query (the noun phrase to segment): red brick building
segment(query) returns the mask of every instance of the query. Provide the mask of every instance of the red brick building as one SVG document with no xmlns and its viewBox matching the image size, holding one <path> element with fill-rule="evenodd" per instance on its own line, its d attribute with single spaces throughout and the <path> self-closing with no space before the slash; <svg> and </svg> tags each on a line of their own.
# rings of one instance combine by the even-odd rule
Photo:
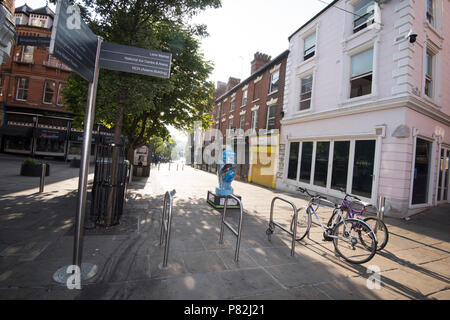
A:
<svg viewBox="0 0 450 320">
<path fill-rule="evenodd" d="M 234 136 L 231 141 L 236 152 L 239 144 L 245 144 L 245 155 L 241 153 L 238 160 L 241 164 L 237 167 L 237 174 L 239 178 L 272 187 L 275 175 L 268 175 L 262 178 L 260 173 L 263 166 L 259 160 L 259 156 L 262 151 L 270 157 L 278 151 L 277 143 L 273 143 L 273 147 L 269 146 L 263 148 L 259 146 L 259 139 L 263 136 L 274 142 L 279 140 L 280 121 L 282 116 L 286 63 L 289 51 L 287 50 L 272 60 L 267 54 L 256 53 L 251 64 L 251 75 L 242 82 L 235 78 L 230 78 L 224 90 L 225 85 L 218 86 L 218 93 L 212 114 L 216 123 L 211 127 L 220 130 L 225 145 L 230 135 Z M 206 136 L 207 142 L 215 138 Z"/>
<path fill-rule="evenodd" d="M 53 24 L 54 14 L 48 6 L 32 10 L 27 4 L 15 9 L 14 16 L 18 41 L 11 49 L 11 58 L 3 63 L 0 68 L 0 95 L 3 111 L 3 125 L 0 129 L 0 151 L 43 156 L 68 157 L 70 145 L 70 130 L 73 114 L 64 110 L 61 91 L 71 70 L 54 57 L 49 54 L 49 44 Z M 26 45 L 19 39 L 27 39 L 22 37 L 31 37 L 38 38 L 43 41 L 37 45 Z M 79 149 L 73 152 L 78 153 Z"/>
</svg>

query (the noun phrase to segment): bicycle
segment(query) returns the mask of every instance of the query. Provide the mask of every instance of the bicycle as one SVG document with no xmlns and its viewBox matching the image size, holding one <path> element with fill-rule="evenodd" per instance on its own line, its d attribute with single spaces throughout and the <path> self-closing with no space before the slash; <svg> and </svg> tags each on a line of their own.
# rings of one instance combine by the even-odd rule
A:
<svg viewBox="0 0 450 320">
<path fill-rule="evenodd" d="M 360 219 L 369 224 L 372 228 L 376 236 L 378 241 L 377 246 L 377 251 L 383 250 L 387 244 L 389 238 L 389 234 L 388 229 L 384 222 L 378 217 L 370 217 L 362 218 L 368 207 L 372 206 L 372 204 L 363 201 L 357 197 L 349 194 L 342 190 L 341 191 L 346 194 L 340 206 L 341 210 L 345 212 L 344 216 L 348 218 L 353 218 Z M 333 220 L 337 218 L 337 213 L 335 209 L 327 224 L 328 227 L 330 227 L 333 221 Z M 362 210 L 358 210 L 352 207 L 351 202 L 355 202 L 362 206 Z M 353 199 L 353 201 L 350 201 L 349 197 Z"/>
<path fill-rule="evenodd" d="M 324 196 L 310 194 L 305 188 L 297 187 L 299 191 L 309 196 L 310 200 L 306 209 L 299 212 L 297 219 L 297 241 L 302 240 L 309 232 L 312 224 L 318 225 L 324 230 L 324 241 L 332 241 L 337 254 L 347 261 L 354 264 L 361 264 L 371 260 L 376 253 L 377 243 L 377 239 L 375 234 L 370 225 L 359 219 L 344 217 L 340 210 L 340 206 L 328 200 Z M 317 214 L 318 208 L 322 206 L 325 207 L 333 207 L 337 213 L 339 218 L 332 221 L 330 226 L 325 226 Z M 269 228 L 266 232 L 270 241 L 270 236 L 274 230 L 274 226 L 269 224 Z M 311 221 L 313 214 L 318 222 Z M 294 219 L 291 220 L 291 231 L 293 227 Z"/>
</svg>

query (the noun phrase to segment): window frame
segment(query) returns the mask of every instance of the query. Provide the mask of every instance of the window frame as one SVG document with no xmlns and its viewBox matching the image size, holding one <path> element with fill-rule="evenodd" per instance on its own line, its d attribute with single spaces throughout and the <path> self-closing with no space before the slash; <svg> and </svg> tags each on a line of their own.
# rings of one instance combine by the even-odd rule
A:
<svg viewBox="0 0 450 320">
<path fill-rule="evenodd" d="M 43 96 L 42 100 L 43 104 L 53 104 L 53 101 L 55 97 L 56 82 L 51 80 L 45 80 L 44 83 L 44 89 Z M 48 84 L 50 84 L 50 86 L 53 82 L 55 89 L 52 90 L 52 94 L 50 102 L 46 101 L 46 99 Z"/>
<path fill-rule="evenodd" d="M 267 111 L 266 128 L 268 130 L 272 130 L 276 129 L 276 112 L 277 108 L 276 103 L 275 105 L 271 105 L 267 106 Z M 270 117 L 270 111 L 273 107 L 275 110 L 273 117 Z M 272 118 L 273 120 L 273 128 L 269 128 L 269 122 Z"/>
<path fill-rule="evenodd" d="M 244 90 L 242 92 L 242 102 L 241 107 L 243 107 L 247 105 L 248 97 L 248 89 Z"/>
<path fill-rule="evenodd" d="M 349 99 L 353 99 L 355 98 L 362 97 L 370 95 L 374 93 L 374 71 L 375 59 L 374 61 L 375 55 L 375 47 L 373 46 L 368 48 L 367 48 L 358 52 L 356 52 L 350 56 L 350 68 L 349 91 Z M 365 53 L 369 51 L 372 51 L 371 70 L 366 72 L 361 73 L 356 75 L 353 75 L 353 59 L 357 56 Z M 358 80 L 369 76 L 371 77 L 370 82 L 370 92 L 368 93 L 352 96 L 352 91 L 353 85 L 352 85 L 355 80 Z"/>
<path fill-rule="evenodd" d="M 346 192 L 352 195 L 354 174 L 355 146 L 358 141 L 365 141 L 370 140 L 375 142 L 374 153 L 371 192 L 371 197 L 367 198 L 363 196 L 357 196 L 366 201 L 374 203 L 378 194 L 376 183 L 378 183 L 379 167 L 379 155 L 380 141 L 377 137 L 370 135 L 362 135 L 355 137 L 349 137 L 309 138 L 293 139 L 288 141 L 289 148 L 286 148 L 284 177 L 286 181 L 290 181 L 289 185 L 301 186 L 319 192 L 323 192 L 338 197 L 342 197 L 342 192 L 332 187 L 333 172 L 334 164 L 334 147 L 336 142 L 349 142 L 348 158 L 347 163 L 347 173 Z M 319 142 L 329 142 L 328 161 L 328 166 L 326 187 L 315 185 L 316 170 L 317 146 Z M 294 142 L 300 142 L 298 158 L 298 166 L 297 178 L 295 181 L 287 178 L 288 174 L 289 159 L 290 153 L 290 144 Z M 301 181 L 302 167 L 302 161 L 305 149 L 304 146 L 305 143 L 312 143 L 311 166 L 309 169 L 309 181 L 305 182 L 306 180 Z"/>
<path fill-rule="evenodd" d="M 25 77 L 19 77 L 17 83 L 16 96 L 16 100 L 23 101 L 27 101 L 28 97 L 29 85 L 29 78 Z M 25 80 L 26 82 L 26 88 L 21 88 L 20 83 L 21 85 L 21 80 Z M 25 98 L 19 98 L 19 93 L 20 89 L 25 95 Z"/>
<path fill-rule="evenodd" d="M 361 15 L 357 15 L 355 11 L 355 6 L 366 0 L 359 0 L 361 1 L 354 2 L 352 5 L 353 13 L 352 28 L 353 34 L 355 34 L 362 30 L 366 29 L 369 26 L 375 22 L 375 4 L 376 4 L 374 0 L 369 0 L 369 3 L 364 7 L 367 7 L 371 5 L 373 5 L 373 10 L 372 8 L 371 12 L 366 12 L 365 14 Z M 362 23 L 355 25 L 355 22 L 366 16 L 367 15 L 372 15 L 372 17 L 367 19 Z M 363 6 L 360 10 L 364 8 Z"/>
<path fill-rule="evenodd" d="M 270 77 L 269 90 L 269 94 L 274 94 L 272 93 L 278 92 L 279 88 L 280 73 L 280 69 L 279 69 L 271 73 Z M 274 77 L 274 75 L 277 75 L 277 79 L 276 82 L 273 81 Z M 275 85 L 276 83 L 276 88 L 275 90 L 273 89 Z"/>
<path fill-rule="evenodd" d="M 303 37 L 303 61 L 306 61 L 315 56 L 316 51 L 317 39 L 317 35 L 315 29 L 314 32 L 313 32 L 309 34 L 305 37 Z M 312 37 L 314 34 L 315 39 L 314 40 L 314 45 L 310 46 L 311 47 L 306 48 L 306 40 Z M 313 49 L 314 49 L 313 51 L 307 54 L 306 52 L 312 49 Z"/>
<path fill-rule="evenodd" d="M 314 80 L 314 75 L 313 73 L 309 73 L 300 77 L 300 98 L 298 107 L 298 111 L 306 111 L 311 109 L 312 103 L 313 88 Z M 311 90 L 306 92 L 303 92 L 303 81 L 307 78 L 311 78 Z M 309 103 L 308 108 L 306 108 L 302 109 L 301 106 L 304 101 L 309 101 Z M 305 94 L 309 94 L 309 98 L 305 99 L 302 99 Z"/>
</svg>

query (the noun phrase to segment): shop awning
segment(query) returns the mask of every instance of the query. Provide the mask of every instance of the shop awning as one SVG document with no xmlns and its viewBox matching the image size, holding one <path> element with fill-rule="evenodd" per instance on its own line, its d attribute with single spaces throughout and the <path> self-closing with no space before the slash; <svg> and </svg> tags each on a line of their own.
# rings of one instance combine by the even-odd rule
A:
<svg viewBox="0 0 450 320">
<path fill-rule="evenodd" d="M 4 125 L 0 127 L 0 135 L 9 136 L 30 137 L 32 137 L 33 133 L 33 127 L 20 126 Z"/>
</svg>

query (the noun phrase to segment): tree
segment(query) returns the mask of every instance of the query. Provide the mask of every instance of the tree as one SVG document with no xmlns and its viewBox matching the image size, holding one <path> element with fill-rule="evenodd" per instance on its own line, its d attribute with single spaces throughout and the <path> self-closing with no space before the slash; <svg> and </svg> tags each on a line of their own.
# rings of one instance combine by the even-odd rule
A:
<svg viewBox="0 0 450 320">
<path fill-rule="evenodd" d="M 122 132 L 127 138 L 128 159 L 131 160 L 134 149 L 146 144 L 155 136 L 166 139 L 170 136 L 166 126 L 171 125 L 178 129 L 190 129 L 195 121 L 202 121 L 207 128 L 211 122 L 210 112 L 212 108 L 212 94 L 214 90 L 214 84 L 206 81 L 212 70 L 212 63 L 205 60 L 200 51 L 200 38 L 207 35 L 206 28 L 202 25 L 192 26 L 187 23 L 188 19 L 200 11 L 210 7 L 220 7 L 220 0 L 156 0 L 152 1 L 136 0 L 83 0 L 83 12 L 87 17 L 87 12 L 92 11 L 97 14 L 88 24 L 95 34 L 102 36 L 105 41 L 172 53 L 171 78 L 162 79 L 140 75 L 106 70 L 100 70 L 97 94 L 95 121 L 114 128 L 114 144 L 119 145 Z M 88 83 L 75 73 L 70 75 L 63 93 L 67 109 L 84 117 Z M 111 184 L 117 184 L 116 178 L 119 166 L 118 162 L 119 156 L 118 150 L 113 151 Z M 82 121 L 76 119 L 75 124 L 81 125 Z"/>
</svg>

